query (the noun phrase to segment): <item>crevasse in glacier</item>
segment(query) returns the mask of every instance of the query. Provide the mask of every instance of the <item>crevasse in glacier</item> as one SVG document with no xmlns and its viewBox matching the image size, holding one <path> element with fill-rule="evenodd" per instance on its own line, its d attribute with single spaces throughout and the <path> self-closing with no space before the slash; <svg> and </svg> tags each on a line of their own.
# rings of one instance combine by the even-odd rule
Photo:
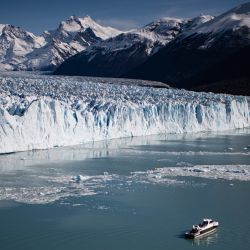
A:
<svg viewBox="0 0 250 250">
<path fill-rule="evenodd" d="M 53 147 L 79 144 L 91 141 L 134 136 L 139 136 L 163 133 L 179 133 L 226 130 L 250 126 L 248 99 L 244 97 L 225 95 L 215 95 L 211 93 L 198 93 L 172 89 L 161 89 L 137 86 L 136 80 L 118 80 L 123 84 L 116 84 L 116 79 L 110 79 L 110 84 L 102 83 L 102 79 L 96 78 L 61 77 L 25 74 L 21 75 L 10 75 L 0 75 L 0 153 L 49 148 Z"/>
</svg>

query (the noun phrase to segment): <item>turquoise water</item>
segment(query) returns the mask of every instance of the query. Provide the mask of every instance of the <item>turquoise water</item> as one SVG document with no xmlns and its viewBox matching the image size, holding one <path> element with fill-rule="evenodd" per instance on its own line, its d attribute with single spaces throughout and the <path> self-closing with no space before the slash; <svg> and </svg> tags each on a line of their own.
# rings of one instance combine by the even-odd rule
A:
<svg viewBox="0 0 250 250">
<path fill-rule="evenodd" d="M 250 249 L 250 203 L 249 199 L 250 185 L 250 130 L 239 130 L 237 131 L 214 134 L 205 133 L 199 134 L 161 136 L 115 140 L 68 148 L 57 148 L 50 150 L 26 152 L 0 156 L 0 241 L 1 249 L 85 249 L 123 250 L 138 249 L 202 249 Z M 210 217 L 219 221 L 221 226 L 215 233 L 196 240 L 185 240 L 182 233 L 204 217 Z"/>
</svg>

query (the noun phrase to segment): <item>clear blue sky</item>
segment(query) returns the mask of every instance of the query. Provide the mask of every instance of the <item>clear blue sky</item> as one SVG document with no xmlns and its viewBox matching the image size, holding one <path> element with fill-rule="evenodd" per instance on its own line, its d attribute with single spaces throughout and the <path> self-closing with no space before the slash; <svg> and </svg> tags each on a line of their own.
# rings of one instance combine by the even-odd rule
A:
<svg viewBox="0 0 250 250">
<path fill-rule="evenodd" d="M 0 23 L 6 23 L 20 26 L 39 35 L 44 29 L 55 29 L 60 21 L 63 20 L 72 15 L 82 16 L 89 15 L 100 23 L 116 27 L 124 30 L 141 26 L 161 17 L 193 17 L 201 13 L 208 14 L 217 15 L 231 8 L 247 1 L 237 0 L 65 0 L 1 0 L 0 7 Z"/>
</svg>

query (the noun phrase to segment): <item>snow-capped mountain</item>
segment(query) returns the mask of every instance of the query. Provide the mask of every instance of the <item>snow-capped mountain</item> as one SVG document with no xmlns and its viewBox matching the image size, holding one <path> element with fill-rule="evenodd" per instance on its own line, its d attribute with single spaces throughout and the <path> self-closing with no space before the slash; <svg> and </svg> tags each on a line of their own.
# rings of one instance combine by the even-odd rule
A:
<svg viewBox="0 0 250 250">
<path fill-rule="evenodd" d="M 12 69 L 18 64 L 25 60 L 26 56 L 33 51 L 40 48 L 45 45 L 45 39 L 42 37 L 38 37 L 29 32 L 25 31 L 19 27 L 11 26 L 13 25 L 1 25 L 0 28 L 0 69 Z"/>
<path fill-rule="evenodd" d="M 117 36 L 98 43 L 91 46 L 88 49 L 77 55 L 68 59 L 57 69 L 56 74 L 81 75 L 116 77 L 120 77 L 122 75 L 126 75 L 127 72 L 142 64 L 150 57 L 173 40 L 177 38 L 182 32 L 196 28 L 199 25 L 210 20 L 214 17 L 208 16 L 200 16 L 190 20 L 171 18 L 164 18 L 154 22 L 152 22 L 140 29 L 123 33 Z"/>
<path fill-rule="evenodd" d="M 55 73 L 58 74 L 81 75 L 108 76 L 118 77 L 120 76 L 129 70 L 141 64 L 147 60 L 147 58 L 154 54 L 177 36 L 181 31 L 182 26 L 185 21 L 180 19 L 174 19 L 167 18 L 154 22 L 153 22 L 140 29 L 125 32 L 117 36 L 98 43 L 91 46 L 88 49 L 64 62 Z"/>
<path fill-rule="evenodd" d="M 197 29 L 192 31 L 191 33 L 204 34 L 209 34 L 207 33 L 213 34 L 225 32 L 230 31 L 236 31 L 243 27 L 245 27 L 250 28 L 250 3 L 247 3 L 240 5 L 219 16 L 213 19 L 208 23 L 208 22 Z"/>
<path fill-rule="evenodd" d="M 85 74 L 90 69 L 90 75 L 96 75 L 118 76 L 144 62 L 161 48 L 174 39 L 184 29 L 189 29 L 194 27 L 194 22 L 180 19 L 170 18 L 165 18 L 151 23 L 140 29 L 123 32 L 110 27 L 104 27 L 98 24 L 88 16 L 81 18 L 74 16 L 70 16 L 66 21 L 62 21 L 56 30 L 46 31 L 40 36 L 36 36 L 17 27 L 10 25 L 0 25 L 0 70 L 54 70 L 68 58 L 91 47 L 86 53 L 88 58 L 87 61 L 96 68 L 93 70 L 92 66 L 87 65 Z M 203 22 L 199 16 L 197 22 Z"/>
<path fill-rule="evenodd" d="M 92 30 L 96 37 L 98 37 L 104 40 L 117 35 L 122 32 L 110 27 L 105 27 L 100 25 L 93 20 L 90 16 L 86 16 L 82 18 L 81 18 L 74 16 L 70 16 L 66 21 L 62 21 L 59 26 L 57 30 L 48 32 L 47 33 L 52 35 L 52 37 L 60 40 L 64 42 L 70 42 L 75 35 L 80 32 L 82 32 L 89 28 Z"/>
<path fill-rule="evenodd" d="M 86 49 L 89 46 L 97 42 L 119 34 L 121 32 L 111 27 L 104 27 L 98 24 L 88 16 L 81 18 L 72 15 L 69 19 L 60 23 L 59 27 L 53 31 L 45 31 L 42 36 L 38 37 L 29 32 L 24 31 L 20 28 L 9 25 L 1 25 L 0 30 L 1 34 L 0 39 L 1 66 L 5 69 L 32 70 L 53 70 L 66 59 L 71 56 Z"/>
<path fill-rule="evenodd" d="M 250 123 L 250 116 L 248 104 L 249 100 L 245 97 L 224 95 L 217 95 L 209 93 L 198 93 L 175 89 L 158 88 L 135 86 L 135 80 L 123 80 L 124 84 L 118 84 L 115 79 L 112 84 L 111 79 L 54 76 L 38 75 L 31 73 L 11 73 L 0 74 L 0 154 L 4 153 L 36 149 L 44 149 L 59 146 L 73 145 L 107 139 L 169 133 L 178 133 L 227 130 L 231 129 L 249 127 Z"/>
<path fill-rule="evenodd" d="M 164 48 L 150 58 L 144 63 L 133 69 L 123 76 L 128 77 L 155 80 L 166 82 L 172 86 L 210 91 L 249 95 L 249 87 L 248 83 L 250 78 L 249 64 L 250 50 L 250 2 L 239 6 L 190 30 L 186 30 Z"/>
</svg>

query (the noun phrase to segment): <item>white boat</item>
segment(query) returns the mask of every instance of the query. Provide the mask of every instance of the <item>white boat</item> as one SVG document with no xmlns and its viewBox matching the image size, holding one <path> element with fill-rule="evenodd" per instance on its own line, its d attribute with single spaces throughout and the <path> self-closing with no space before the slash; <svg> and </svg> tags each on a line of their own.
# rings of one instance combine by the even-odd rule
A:
<svg viewBox="0 0 250 250">
<path fill-rule="evenodd" d="M 192 229 L 191 230 L 186 232 L 185 235 L 186 238 L 192 239 L 203 236 L 216 230 L 219 225 L 220 224 L 216 221 L 211 220 L 213 219 L 203 219 L 203 222 L 198 225 L 193 225 Z"/>
</svg>

